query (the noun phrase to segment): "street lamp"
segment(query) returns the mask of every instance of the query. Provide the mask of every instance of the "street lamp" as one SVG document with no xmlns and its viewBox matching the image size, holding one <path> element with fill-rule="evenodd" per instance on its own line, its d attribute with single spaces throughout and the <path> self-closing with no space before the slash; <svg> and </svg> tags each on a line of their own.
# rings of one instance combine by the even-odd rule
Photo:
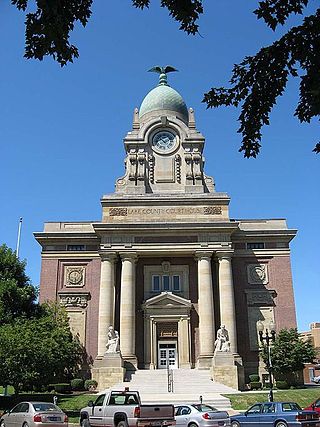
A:
<svg viewBox="0 0 320 427">
<path fill-rule="evenodd" d="M 259 334 L 259 338 L 261 343 L 262 344 L 266 343 L 268 355 L 268 366 L 269 382 L 270 388 L 268 396 L 269 401 L 273 403 L 273 384 L 272 371 L 271 348 L 271 342 L 274 342 L 276 333 L 275 330 L 275 324 L 272 320 L 269 325 L 269 331 L 266 327 L 265 334 L 263 336 L 264 326 L 260 319 L 257 323 L 257 329 Z"/>
</svg>

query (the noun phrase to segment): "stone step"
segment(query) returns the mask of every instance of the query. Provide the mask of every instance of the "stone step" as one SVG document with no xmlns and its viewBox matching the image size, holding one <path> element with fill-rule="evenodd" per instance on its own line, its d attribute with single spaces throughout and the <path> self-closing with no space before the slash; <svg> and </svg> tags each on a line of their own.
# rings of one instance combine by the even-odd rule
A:
<svg viewBox="0 0 320 427">
<path fill-rule="evenodd" d="M 139 391 L 141 397 L 141 401 L 146 404 L 159 403 L 171 403 L 175 404 L 182 403 L 195 403 L 200 401 L 201 395 L 204 403 L 210 404 L 218 409 L 231 409 L 230 400 L 220 394 L 237 393 L 238 391 L 230 387 L 211 381 L 209 370 L 185 369 L 175 369 L 173 372 L 173 393 L 168 393 L 167 370 L 138 370 L 128 376 L 125 381 L 114 385 L 111 389 L 123 389 L 128 386 L 130 389 Z"/>
</svg>

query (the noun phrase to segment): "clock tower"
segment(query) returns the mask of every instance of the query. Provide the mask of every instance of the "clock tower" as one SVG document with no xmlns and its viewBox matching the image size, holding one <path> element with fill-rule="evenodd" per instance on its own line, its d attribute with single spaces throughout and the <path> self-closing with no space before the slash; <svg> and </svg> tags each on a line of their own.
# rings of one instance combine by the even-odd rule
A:
<svg viewBox="0 0 320 427">
<path fill-rule="evenodd" d="M 151 71 L 157 71 L 160 75 L 158 85 L 147 94 L 142 103 L 139 110 L 135 108 L 132 130 L 128 132 L 124 140 L 125 149 L 127 154 L 126 161 L 126 171 L 125 176 L 117 180 L 116 192 L 125 194 L 168 193 L 210 193 L 214 191 L 214 186 L 212 178 L 206 176 L 203 171 L 204 163 L 203 150 L 205 138 L 196 128 L 193 108 L 188 109 L 182 97 L 177 91 L 170 87 L 167 81 L 167 72 L 176 70 L 169 66 L 167 67 L 154 67 Z"/>
</svg>

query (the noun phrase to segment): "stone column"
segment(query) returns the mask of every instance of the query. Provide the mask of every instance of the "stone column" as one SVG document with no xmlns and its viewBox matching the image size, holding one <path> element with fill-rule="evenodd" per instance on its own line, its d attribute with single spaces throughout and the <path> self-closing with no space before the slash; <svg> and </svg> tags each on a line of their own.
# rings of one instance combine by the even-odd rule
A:
<svg viewBox="0 0 320 427">
<path fill-rule="evenodd" d="M 121 254 L 122 263 L 121 280 L 121 289 L 120 312 L 120 348 L 123 359 L 131 362 L 135 367 L 137 363 L 135 353 L 135 314 L 136 310 L 135 295 L 135 283 L 136 279 L 135 268 L 135 264 L 137 259 L 136 255 L 133 251 L 132 253 L 125 253 Z"/>
<path fill-rule="evenodd" d="M 213 292 L 212 275 L 211 262 L 212 252 L 196 252 L 196 258 L 198 262 L 198 304 L 199 326 L 199 349 L 198 368 L 209 368 L 211 365 L 211 359 L 213 355 L 214 337 L 215 332 L 214 323 L 214 315 Z"/>
<path fill-rule="evenodd" d="M 189 317 L 185 316 L 183 316 L 179 319 L 178 324 L 178 340 L 179 362 L 179 368 L 190 368 L 190 355 L 189 348 L 190 350 L 189 339 Z"/>
<path fill-rule="evenodd" d="M 98 356 L 104 356 L 106 349 L 108 327 L 114 323 L 114 304 L 115 268 L 116 253 L 111 252 L 109 253 L 100 253 L 101 261 L 101 270 L 100 285 L 99 306 L 98 331 Z"/>
<path fill-rule="evenodd" d="M 224 324 L 229 333 L 230 345 L 230 349 L 231 353 L 237 353 L 237 340 L 236 325 L 235 308 L 234 291 L 232 270 L 232 266 L 231 262 L 232 252 L 221 253 L 216 254 L 218 258 L 219 262 L 219 285 L 220 307 L 220 314 L 221 324 Z"/>
</svg>

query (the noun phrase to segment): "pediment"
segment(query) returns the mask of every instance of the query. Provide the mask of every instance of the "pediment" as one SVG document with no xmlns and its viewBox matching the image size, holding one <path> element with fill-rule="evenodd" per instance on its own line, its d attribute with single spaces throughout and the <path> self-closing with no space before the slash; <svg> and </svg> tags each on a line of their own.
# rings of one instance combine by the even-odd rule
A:
<svg viewBox="0 0 320 427">
<path fill-rule="evenodd" d="M 172 293 L 173 292 L 163 292 L 159 294 L 146 300 L 143 306 L 144 309 L 159 308 L 165 307 L 166 308 L 191 308 L 191 301 L 189 300 Z"/>
</svg>

